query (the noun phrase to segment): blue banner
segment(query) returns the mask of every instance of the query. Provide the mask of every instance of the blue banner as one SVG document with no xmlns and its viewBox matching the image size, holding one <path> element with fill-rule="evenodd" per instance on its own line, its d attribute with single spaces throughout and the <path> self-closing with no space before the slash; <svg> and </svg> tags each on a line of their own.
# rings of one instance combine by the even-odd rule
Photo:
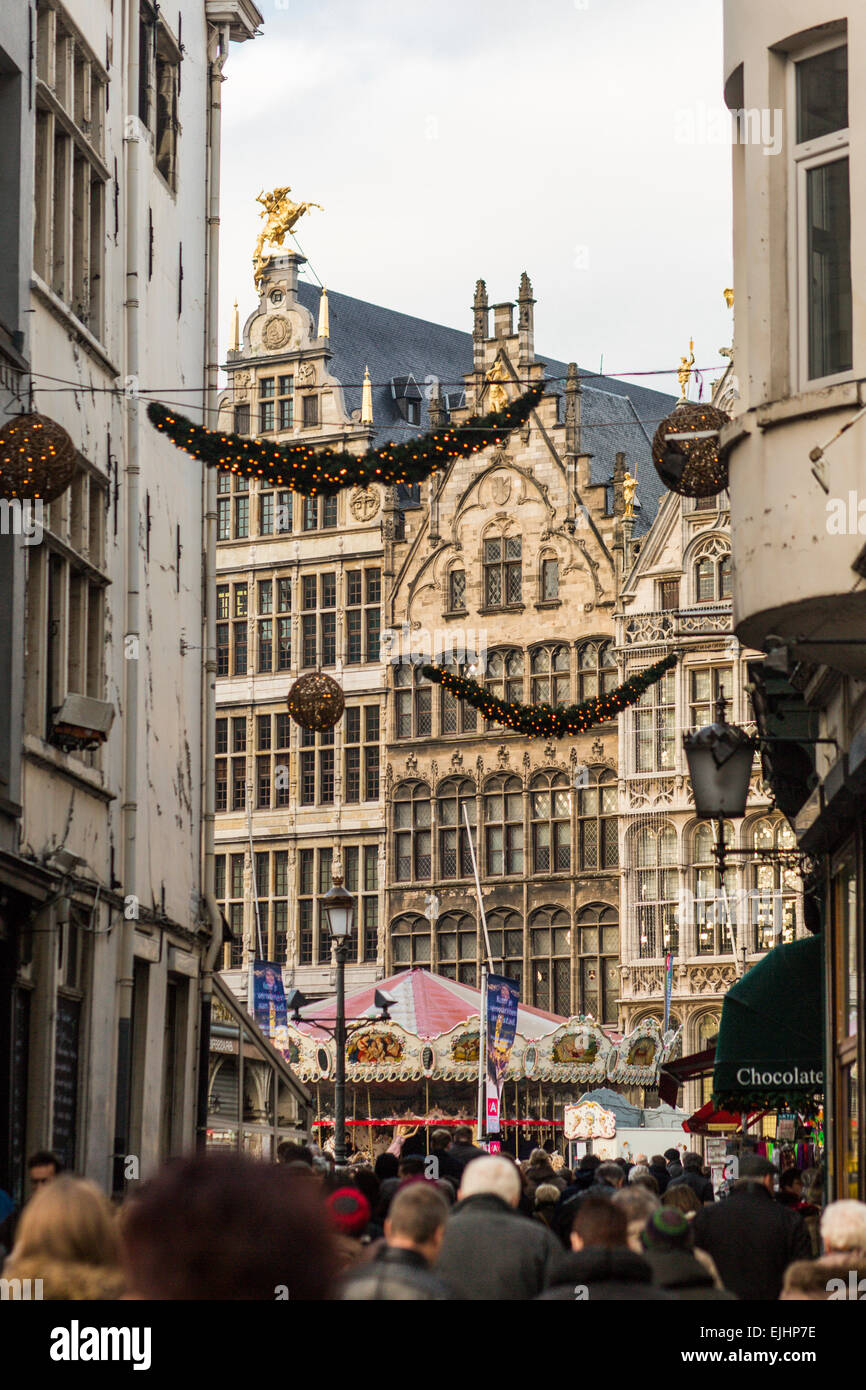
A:
<svg viewBox="0 0 866 1390">
<path fill-rule="evenodd" d="M 508 1067 L 517 1027 L 519 996 L 519 983 L 509 978 L 496 975 L 488 975 L 487 982 L 487 1133 L 498 1133 L 500 1128 L 499 1102 L 503 1080 Z"/>
<path fill-rule="evenodd" d="M 668 1032 L 673 978 L 673 956 L 672 952 L 668 951 L 665 956 L 665 1001 L 663 1033 Z"/>
<path fill-rule="evenodd" d="M 253 965 L 253 997 L 251 1013 L 260 1030 L 275 1046 L 284 1042 L 287 1026 L 287 1008 L 281 966 L 266 961 L 254 960 Z"/>
</svg>

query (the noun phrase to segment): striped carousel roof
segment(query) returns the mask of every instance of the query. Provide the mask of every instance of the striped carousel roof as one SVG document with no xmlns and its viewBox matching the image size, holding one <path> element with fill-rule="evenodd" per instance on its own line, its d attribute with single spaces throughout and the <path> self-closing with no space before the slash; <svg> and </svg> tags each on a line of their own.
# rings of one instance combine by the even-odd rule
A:
<svg viewBox="0 0 866 1390">
<path fill-rule="evenodd" d="M 346 1018 L 380 1017 L 374 1002 L 374 995 L 377 990 L 398 1001 L 390 1011 L 391 1018 L 408 1032 L 426 1040 L 447 1032 L 456 1025 L 479 1017 L 480 990 L 452 980 L 416 966 L 346 996 Z M 518 1010 L 517 1032 L 525 1039 L 537 1039 L 551 1034 L 567 1020 L 563 1017 L 520 1003 Z M 305 1022 L 305 1016 L 330 1021 L 336 1018 L 336 997 L 313 1002 L 301 1009 L 300 1029 L 313 1035 L 321 1032 L 314 1024 Z"/>
</svg>

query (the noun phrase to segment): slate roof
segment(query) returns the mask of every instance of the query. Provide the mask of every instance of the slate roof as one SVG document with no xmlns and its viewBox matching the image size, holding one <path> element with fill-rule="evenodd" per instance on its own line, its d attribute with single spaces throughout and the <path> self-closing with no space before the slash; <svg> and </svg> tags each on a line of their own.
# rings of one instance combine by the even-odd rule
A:
<svg viewBox="0 0 866 1390">
<path fill-rule="evenodd" d="M 455 408 L 462 393 L 464 375 L 472 369 L 472 335 L 328 289 L 332 355 L 329 373 L 343 384 L 347 410 L 360 409 L 364 368 L 369 367 L 373 388 L 374 448 L 392 439 L 404 440 L 429 428 L 425 385 L 435 376 Z M 651 460 L 651 439 L 660 420 L 672 410 L 677 398 L 651 389 L 577 369 L 582 379 L 582 451 L 592 454 L 592 481 L 604 485 L 612 479 L 616 452 L 625 451 L 627 466 L 638 475 L 635 535 L 646 533 L 664 491 Z M 421 425 L 416 429 L 406 423 L 391 392 L 391 378 L 413 376 L 421 391 Z M 568 364 L 539 355 L 546 367 L 550 393 L 563 397 Z M 298 284 L 298 300 L 317 318 L 320 293 L 318 285 L 302 280 Z"/>
</svg>

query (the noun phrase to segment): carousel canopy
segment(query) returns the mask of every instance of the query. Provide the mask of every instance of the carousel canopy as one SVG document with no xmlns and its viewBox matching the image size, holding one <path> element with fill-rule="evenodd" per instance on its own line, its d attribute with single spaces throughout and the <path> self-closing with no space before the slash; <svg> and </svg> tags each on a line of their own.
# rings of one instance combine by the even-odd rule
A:
<svg viewBox="0 0 866 1390">
<path fill-rule="evenodd" d="M 374 995 L 377 990 L 397 1001 L 390 1011 L 391 1020 L 416 1037 L 430 1039 L 448 1032 L 457 1025 L 479 1017 L 480 990 L 421 968 L 413 968 L 346 996 L 346 1018 L 381 1017 L 374 1003 Z M 525 1039 L 546 1037 L 567 1021 L 564 1017 L 520 1003 L 518 1010 L 517 1032 Z M 334 1020 L 336 1016 L 336 996 L 309 1004 L 301 1010 L 300 1030 L 314 1035 L 325 1034 L 306 1019 Z"/>
</svg>

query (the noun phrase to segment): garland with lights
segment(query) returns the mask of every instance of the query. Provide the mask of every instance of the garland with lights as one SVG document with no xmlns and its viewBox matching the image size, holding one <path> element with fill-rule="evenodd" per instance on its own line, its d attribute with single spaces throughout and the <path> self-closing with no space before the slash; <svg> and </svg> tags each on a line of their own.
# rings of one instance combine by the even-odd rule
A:
<svg viewBox="0 0 866 1390">
<path fill-rule="evenodd" d="M 603 695 L 570 706 L 530 705 L 507 702 L 495 696 L 474 680 L 459 676 L 439 666 L 423 665 L 422 672 L 429 680 L 439 683 L 454 696 L 481 711 L 489 721 L 496 722 L 529 737 L 560 738 L 584 732 L 595 725 L 609 720 L 622 710 L 633 704 L 670 669 L 677 664 L 677 655 L 671 654 L 643 670 L 621 685 Z"/>
<path fill-rule="evenodd" d="M 212 467 L 263 480 L 269 484 L 307 495 L 331 496 L 348 487 L 365 487 L 375 482 L 385 485 L 418 483 L 435 473 L 454 458 L 467 457 L 495 444 L 502 444 L 504 436 L 523 424 L 542 397 L 544 386 L 538 384 L 514 400 L 506 409 L 471 418 L 461 427 L 444 427 L 403 443 L 390 442 L 359 456 L 309 444 L 281 445 L 207 429 L 154 401 L 148 407 L 148 417 L 156 429 L 167 434 L 176 446 Z"/>
</svg>

